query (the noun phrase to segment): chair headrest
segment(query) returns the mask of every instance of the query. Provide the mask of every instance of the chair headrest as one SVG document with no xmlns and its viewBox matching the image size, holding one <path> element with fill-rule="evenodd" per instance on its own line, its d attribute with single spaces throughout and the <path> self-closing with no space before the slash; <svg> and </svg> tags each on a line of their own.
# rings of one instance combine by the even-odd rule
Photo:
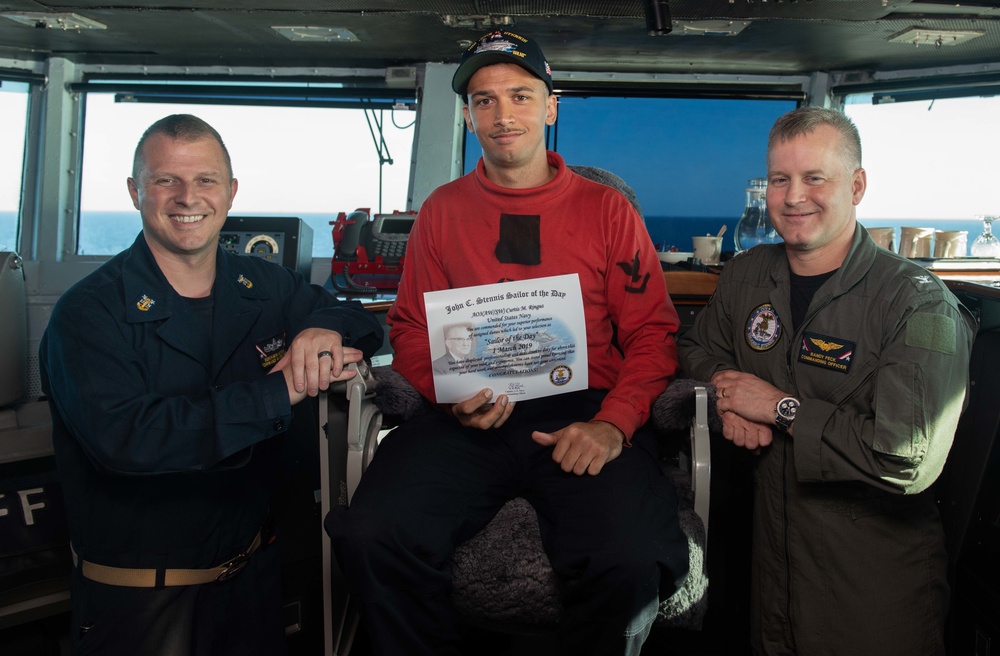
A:
<svg viewBox="0 0 1000 656">
<path fill-rule="evenodd" d="M 601 168 L 589 166 L 569 165 L 568 168 L 581 176 L 613 188 L 622 193 L 630 202 L 636 210 L 640 217 L 644 219 L 644 216 L 636 195 L 634 191 L 622 178 L 611 172 Z"/>
</svg>

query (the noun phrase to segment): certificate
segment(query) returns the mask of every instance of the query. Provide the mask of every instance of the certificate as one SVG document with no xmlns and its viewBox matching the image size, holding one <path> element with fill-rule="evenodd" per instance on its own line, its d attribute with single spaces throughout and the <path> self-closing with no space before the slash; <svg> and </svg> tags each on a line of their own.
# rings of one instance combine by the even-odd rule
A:
<svg viewBox="0 0 1000 656">
<path fill-rule="evenodd" d="M 472 397 L 484 388 L 491 388 L 494 399 L 503 394 L 514 402 L 586 389 L 588 385 L 588 358 L 585 320 L 579 275 L 570 274 L 529 280 L 429 292 L 424 294 L 436 398 L 439 403 L 456 403 Z"/>
</svg>

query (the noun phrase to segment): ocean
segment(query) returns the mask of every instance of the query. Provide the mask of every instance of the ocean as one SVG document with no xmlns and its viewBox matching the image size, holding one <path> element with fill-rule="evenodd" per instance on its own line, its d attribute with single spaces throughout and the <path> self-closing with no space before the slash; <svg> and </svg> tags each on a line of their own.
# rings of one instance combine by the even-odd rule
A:
<svg viewBox="0 0 1000 656">
<path fill-rule="evenodd" d="M 81 217 L 78 255 L 113 255 L 129 247 L 142 227 L 137 211 L 123 212 L 87 212 Z M 645 222 L 652 241 L 658 250 L 692 251 L 691 237 L 697 235 L 716 235 L 724 224 L 726 228 L 723 244 L 723 251 L 735 250 L 734 233 L 739 217 L 686 217 L 648 216 Z M 896 230 L 894 244 L 898 244 L 899 230 L 902 226 L 933 227 L 940 229 L 968 231 L 969 245 L 982 231 L 982 223 L 976 220 L 878 220 L 866 219 L 861 222 L 868 227 L 891 227 Z M 313 229 L 313 258 L 331 258 L 333 251 L 330 221 L 335 219 L 336 214 L 292 214 L 302 219 Z M 0 212 L 0 250 L 16 250 L 16 214 L 12 212 Z M 275 213 L 266 216 L 280 216 Z"/>
</svg>

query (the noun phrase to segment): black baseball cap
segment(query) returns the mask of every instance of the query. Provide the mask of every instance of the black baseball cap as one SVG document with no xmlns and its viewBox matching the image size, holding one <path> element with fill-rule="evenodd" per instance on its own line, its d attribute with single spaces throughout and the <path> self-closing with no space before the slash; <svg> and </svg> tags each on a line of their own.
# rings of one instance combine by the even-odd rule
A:
<svg viewBox="0 0 1000 656">
<path fill-rule="evenodd" d="M 497 30 L 484 35 L 468 47 L 462 56 L 459 67 L 455 72 L 452 82 L 453 91 L 462 96 L 466 96 L 468 83 L 477 70 L 484 66 L 499 63 L 515 63 L 544 81 L 550 93 L 554 90 L 550 68 L 541 49 L 535 41 L 509 31 Z"/>
</svg>

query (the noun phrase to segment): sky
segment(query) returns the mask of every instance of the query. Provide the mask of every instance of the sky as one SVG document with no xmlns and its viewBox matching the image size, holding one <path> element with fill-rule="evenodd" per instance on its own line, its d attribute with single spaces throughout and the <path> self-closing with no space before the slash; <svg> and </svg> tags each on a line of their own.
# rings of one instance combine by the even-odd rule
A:
<svg viewBox="0 0 1000 656">
<path fill-rule="evenodd" d="M 136 143 L 148 126 L 166 114 L 191 112 L 217 128 L 229 150 L 239 187 L 231 213 L 328 213 L 349 212 L 361 206 L 377 210 L 379 199 L 379 158 L 369 126 L 361 110 L 298 108 L 284 109 L 204 105 L 193 107 L 171 104 L 114 103 L 112 94 L 91 94 L 88 100 L 81 205 L 86 211 L 121 211 L 133 209 L 126 187 Z M 386 143 L 394 164 L 382 167 L 383 184 L 382 205 L 384 210 L 405 209 L 415 111 L 397 111 L 383 114 Z"/>
<path fill-rule="evenodd" d="M 6 83 L 0 87 L 0 123 L 3 127 L 0 131 L 0 212 L 9 212 L 17 209 L 20 190 L 22 160 L 24 147 L 24 130 L 27 102 L 26 85 Z M 13 92 L 12 88 L 19 89 Z"/>
<path fill-rule="evenodd" d="M 869 103 L 846 105 L 846 112 L 858 126 L 863 146 L 863 165 L 867 172 L 868 190 L 858 209 L 858 218 L 970 219 L 983 214 L 1000 215 L 1000 95 L 990 98 L 963 98 L 875 105 Z"/>
</svg>

